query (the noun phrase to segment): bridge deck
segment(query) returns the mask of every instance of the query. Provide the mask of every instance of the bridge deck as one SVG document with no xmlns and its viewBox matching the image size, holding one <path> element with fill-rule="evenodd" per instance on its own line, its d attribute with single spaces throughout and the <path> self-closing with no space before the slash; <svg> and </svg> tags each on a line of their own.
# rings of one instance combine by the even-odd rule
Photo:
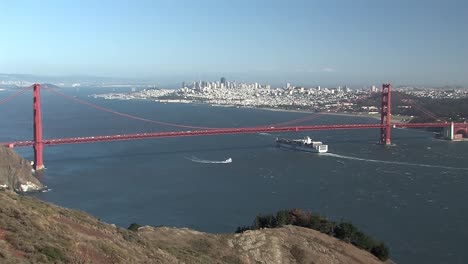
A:
<svg viewBox="0 0 468 264">
<path fill-rule="evenodd" d="M 187 131 L 161 132 L 137 134 L 111 135 L 80 137 L 66 138 L 46 139 L 41 141 L 45 145 L 79 144 L 84 143 L 105 142 L 116 141 L 146 139 L 157 138 L 178 137 L 201 136 L 231 134 L 243 134 L 267 132 L 273 133 L 282 132 L 291 132 L 325 130 L 338 130 L 361 129 L 377 129 L 384 128 L 386 125 L 378 124 L 348 124 L 344 125 L 325 125 L 303 126 L 273 127 L 230 128 Z M 418 128 L 441 127 L 449 127 L 451 123 L 396 123 L 391 125 L 395 128 Z M 29 141 L 9 142 L 0 143 L 0 145 L 15 147 L 25 147 L 34 145 L 34 140 L 27 140 Z"/>
</svg>

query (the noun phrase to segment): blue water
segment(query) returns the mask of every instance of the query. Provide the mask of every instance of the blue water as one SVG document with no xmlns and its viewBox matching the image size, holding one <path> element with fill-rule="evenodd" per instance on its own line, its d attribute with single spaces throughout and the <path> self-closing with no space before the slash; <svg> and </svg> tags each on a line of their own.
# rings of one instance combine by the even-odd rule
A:
<svg viewBox="0 0 468 264">
<path fill-rule="evenodd" d="M 384 241 L 391 248 L 391 258 L 400 263 L 466 263 L 468 253 L 465 249 L 468 239 L 468 163 L 468 144 L 434 140 L 432 134 L 415 130 L 393 129 L 392 139 L 395 146 L 385 147 L 374 144 L 378 139 L 378 130 L 320 131 L 303 133 L 261 134 L 159 139 L 123 142 L 55 146 L 45 148 L 45 172 L 41 179 L 52 191 L 35 195 L 41 199 L 72 208 L 83 210 L 107 222 L 126 227 L 133 222 L 142 224 L 187 227 L 210 232 L 233 232 L 237 226 L 250 224 L 256 215 L 294 207 L 314 211 L 336 220 L 349 220 L 367 232 Z M 181 124 L 212 127 L 238 127 L 271 124 L 302 117 L 307 114 L 183 104 L 163 104 L 147 101 L 115 101 L 90 98 L 88 94 L 110 92 L 105 89 L 82 88 L 63 90 L 68 94 L 112 109 L 146 118 Z M 67 101 L 43 90 L 43 108 L 44 138 L 134 133 L 175 130 L 118 117 Z M 32 139 L 32 95 L 23 95 L 6 105 L 0 105 L 0 141 Z M 274 139 L 278 136 L 298 138 L 306 135 L 329 144 L 330 154 L 321 155 L 275 148 Z M 377 121 L 367 118 L 325 115 L 308 124 L 371 123 Z M 32 151 L 28 148 L 16 149 L 28 159 L 32 159 Z M 1 91 L 0 99 L 12 92 Z M 218 163 L 232 157 L 232 163 Z"/>
</svg>

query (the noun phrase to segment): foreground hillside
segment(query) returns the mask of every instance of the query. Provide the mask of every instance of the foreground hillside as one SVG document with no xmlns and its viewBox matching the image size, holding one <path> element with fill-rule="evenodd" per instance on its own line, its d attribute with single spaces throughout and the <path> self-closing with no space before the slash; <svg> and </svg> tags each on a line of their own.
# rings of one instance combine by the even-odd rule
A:
<svg viewBox="0 0 468 264">
<path fill-rule="evenodd" d="M 9 191 L 0 191 L 0 263 L 318 263 L 381 263 L 377 258 L 365 251 L 313 230 L 294 226 L 286 226 L 281 228 L 247 231 L 241 234 L 209 234 L 183 228 L 153 227 L 141 227 L 135 232 L 104 223 L 85 213 L 60 207 L 40 201 L 34 198 L 22 196 Z"/>
</svg>

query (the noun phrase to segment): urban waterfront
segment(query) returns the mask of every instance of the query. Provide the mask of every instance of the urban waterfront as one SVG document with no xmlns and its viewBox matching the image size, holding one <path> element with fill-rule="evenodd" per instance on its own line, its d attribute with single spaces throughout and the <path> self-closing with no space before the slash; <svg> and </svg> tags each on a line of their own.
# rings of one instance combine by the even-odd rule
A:
<svg viewBox="0 0 468 264">
<path fill-rule="evenodd" d="M 42 199 L 64 206 L 83 210 L 105 221 L 125 227 L 134 222 L 151 225 L 183 226 L 210 232 L 233 232 L 238 225 L 250 224 L 257 213 L 270 213 L 280 209 L 296 207 L 320 213 L 336 220 L 343 218 L 350 221 L 389 245 L 392 259 L 399 263 L 462 263 L 468 256 L 463 246 L 468 240 L 466 193 L 468 169 L 465 163 L 468 144 L 434 140 L 432 134 L 416 130 L 394 130 L 392 148 L 374 144 L 378 141 L 378 130 L 340 131 L 324 131 L 306 133 L 262 134 L 163 139 L 48 147 L 45 151 L 46 169 L 42 180 L 52 191 L 34 195 Z M 69 94 L 115 110 L 151 119 L 190 125 L 213 127 L 239 127 L 272 124 L 306 116 L 307 114 L 183 104 L 161 104 L 148 101 L 118 101 L 88 98 L 89 94 L 108 92 L 105 89 L 63 90 Z M 171 129 L 124 119 L 67 102 L 45 92 L 43 96 L 44 134 L 46 138 L 151 132 Z M 0 128 L 0 141 L 30 139 L 32 135 L 31 96 L 23 96 L 13 104 L 1 107 L 0 118 L 5 121 Z M 320 155 L 276 149 L 274 140 L 278 136 L 299 138 L 306 135 L 329 144 L 330 155 Z M 312 120 L 310 124 L 371 123 L 377 120 L 355 117 L 326 115 Z M 32 159 L 31 149 L 16 149 L 27 158 Z M 220 161 L 232 157 L 231 164 L 216 164 L 209 161 Z"/>
</svg>

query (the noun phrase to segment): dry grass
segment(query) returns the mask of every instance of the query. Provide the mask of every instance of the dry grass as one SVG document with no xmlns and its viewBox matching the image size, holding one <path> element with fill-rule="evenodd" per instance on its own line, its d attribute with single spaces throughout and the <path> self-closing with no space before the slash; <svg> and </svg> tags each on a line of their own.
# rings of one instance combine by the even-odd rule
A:
<svg viewBox="0 0 468 264">
<path fill-rule="evenodd" d="M 249 231 L 242 234 L 208 234 L 187 229 L 160 227 L 144 227 L 135 232 L 103 223 L 85 213 L 56 206 L 28 197 L 18 195 L 0 190 L 0 263 L 173 263 L 351 263 L 380 263 L 375 257 L 350 245 L 312 230 L 289 226 L 283 228 Z"/>
</svg>

